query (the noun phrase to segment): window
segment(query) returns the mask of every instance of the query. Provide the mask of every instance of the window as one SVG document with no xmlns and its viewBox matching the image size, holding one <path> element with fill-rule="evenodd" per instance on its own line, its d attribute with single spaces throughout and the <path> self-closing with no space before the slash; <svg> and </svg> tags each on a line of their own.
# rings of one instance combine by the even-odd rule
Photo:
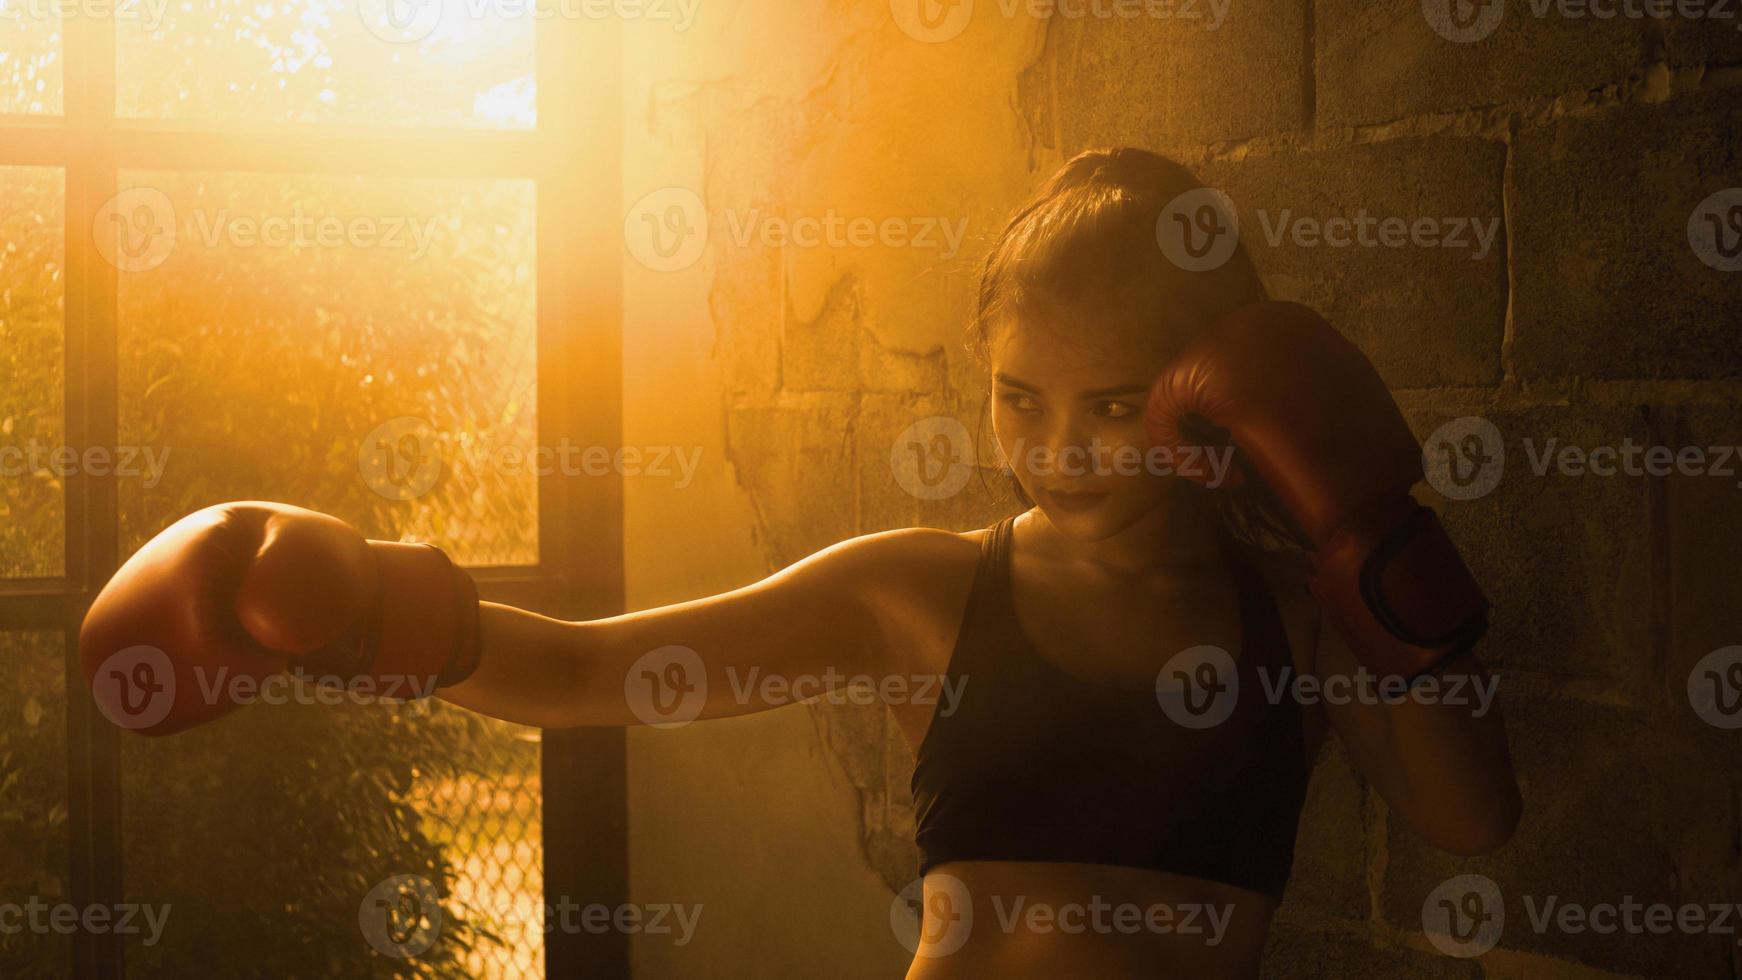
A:
<svg viewBox="0 0 1742 980">
<path fill-rule="evenodd" d="M 565 479 L 524 464 L 539 445 L 613 445 L 618 440 L 616 27 L 599 21 L 533 15 L 524 4 L 402 4 L 390 1 L 91 3 L 0 0 L 0 664 L 7 694 L 0 696 L 0 902 L 169 905 L 175 910 L 162 936 L 98 934 L 0 936 L 4 972 L 122 976 L 240 975 L 243 962 L 304 975 L 391 975 L 409 966 L 371 947 L 358 912 L 380 883 L 405 875 L 436 885 L 447 939 L 415 957 L 417 971 L 475 976 L 578 975 L 563 964 L 626 962 L 625 937 L 545 937 L 539 915 L 546 893 L 600 900 L 621 894 L 621 734 L 530 731 L 431 701 L 407 706 L 258 704 L 202 729 L 158 741 L 119 735 L 81 695 L 75 639 L 83 611 L 121 560 L 180 515 L 228 499 L 279 499 L 341 515 L 373 537 L 436 542 L 473 570 L 485 597 L 572 618 L 620 611 L 620 488 L 612 478 Z"/>
</svg>

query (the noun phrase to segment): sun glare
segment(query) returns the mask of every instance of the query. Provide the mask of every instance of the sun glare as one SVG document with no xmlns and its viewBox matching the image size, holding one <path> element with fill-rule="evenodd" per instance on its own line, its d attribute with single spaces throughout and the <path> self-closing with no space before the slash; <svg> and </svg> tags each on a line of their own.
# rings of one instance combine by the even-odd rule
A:
<svg viewBox="0 0 1742 980">
<path fill-rule="evenodd" d="M 252 126 L 289 122 L 439 128 L 526 129 L 536 125 L 534 17 L 524 5 L 491 0 L 416 2 L 406 0 L 325 0 L 267 4 L 220 0 L 197 0 L 155 8 L 159 14 L 117 21 L 118 113 L 127 117 L 203 121 Z"/>
</svg>

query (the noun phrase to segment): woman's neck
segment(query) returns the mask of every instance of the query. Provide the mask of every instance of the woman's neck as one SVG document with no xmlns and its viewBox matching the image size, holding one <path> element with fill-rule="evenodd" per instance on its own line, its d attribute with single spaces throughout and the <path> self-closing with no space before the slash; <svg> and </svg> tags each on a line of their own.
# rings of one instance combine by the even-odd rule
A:
<svg viewBox="0 0 1742 980">
<path fill-rule="evenodd" d="M 1082 541 L 1069 538 L 1052 525 L 1041 508 L 1033 508 L 1018 523 L 1028 523 L 1026 544 L 1041 554 L 1114 579 L 1139 580 L 1159 571 L 1218 564 L 1222 559 L 1222 535 L 1226 533 L 1218 522 L 1222 519 L 1204 495 L 1182 488 L 1182 492 L 1170 493 L 1136 521 L 1112 535 L 1096 541 Z"/>
</svg>

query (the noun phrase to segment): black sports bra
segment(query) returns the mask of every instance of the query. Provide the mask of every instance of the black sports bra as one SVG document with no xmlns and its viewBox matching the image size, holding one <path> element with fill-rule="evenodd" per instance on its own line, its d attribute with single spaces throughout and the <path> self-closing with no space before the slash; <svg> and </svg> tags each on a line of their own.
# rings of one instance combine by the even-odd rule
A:
<svg viewBox="0 0 1742 980">
<path fill-rule="evenodd" d="M 979 860 L 1090 863 L 1145 868 L 1231 884 L 1279 899 L 1289 876 L 1308 773 L 1299 707 L 1286 695 L 1273 705 L 1266 692 L 1282 683 L 1290 663 L 1283 625 L 1264 581 L 1225 537 L 1238 592 L 1243 650 L 1223 674 L 1205 675 L 1199 666 L 1159 690 L 1130 688 L 1081 679 L 1038 655 L 1018 625 L 1010 585 L 1010 543 L 1014 518 L 1006 518 L 987 533 L 972 590 L 948 669 L 963 690 L 953 712 L 937 711 L 919 748 L 912 781 L 922 873 L 948 861 Z M 1216 682 L 1191 690 L 1191 680 Z M 1221 683 L 1232 672 L 1238 683 Z"/>
</svg>

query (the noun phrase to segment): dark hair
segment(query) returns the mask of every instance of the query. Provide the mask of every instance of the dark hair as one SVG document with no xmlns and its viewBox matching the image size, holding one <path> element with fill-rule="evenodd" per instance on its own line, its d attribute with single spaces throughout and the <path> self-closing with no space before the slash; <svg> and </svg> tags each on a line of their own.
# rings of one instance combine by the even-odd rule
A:
<svg viewBox="0 0 1742 980">
<path fill-rule="evenodd" d="M 1124 303 L 1172 347 L 1183 346 L 1226 313 L 1268 297 L 1243 245 L 1237 244 L 1229 260 L 1207 271 L 1189 271 L 1169 260 L 1158 243 L 1157 224 L 1165 208 L 1179 195 L 1205 187 L 1187 168 L 1147 150 L 1123 147 L 1081 152 L 1043 183 L 1005 226 L 985 260 L 980 279 L 976 311 L 970 326 L 969 349 L 978 360 L 988 361 L 994 331 L 1001 322 L 1035 322 L 1041 315 L 1093 301 Z M 1260 548 L 1302 544 L 1274 494 L 1251 473 L 1242 486 L 1213 495 L 1222 519 L 1238 539 Z M 1034 506 L 1012 475 L 1011 489 L 1024 506 Z M 1156 295 L 1166 297 L 1164 308 L 1154 308 Z"/>
</svg>

